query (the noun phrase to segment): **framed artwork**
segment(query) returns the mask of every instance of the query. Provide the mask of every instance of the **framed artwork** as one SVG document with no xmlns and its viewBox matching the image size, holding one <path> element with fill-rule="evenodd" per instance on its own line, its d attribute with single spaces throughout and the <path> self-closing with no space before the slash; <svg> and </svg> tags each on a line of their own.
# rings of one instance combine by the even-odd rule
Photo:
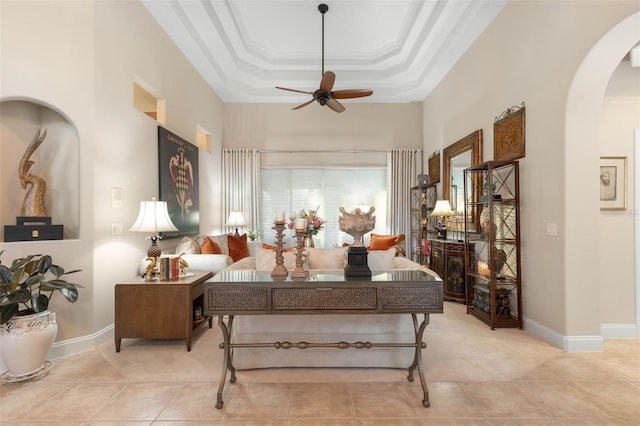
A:
<svg viewBox="0 0 640 426">
<path fill-rule="evenodd" d="M 428 174 L 430 179 L 430 183 L 433 184 L 440 182 L 440 152 L 435 152 L 428 160 Z"/>
<path fill-rule="evenodd" d="M 525 157 L 525 105 L 523 101 L 520 107 L 514 106 L 503 112 L 500 116 L 495 118 L 494 125 L 494 160 L 499 161 L 514 160 L 520 158 Z"/>
<path fill-rule="evenodd" d="M 158 125 L 159 181 L 159 199 L 167 202 L 168 211 L 171 219 L 178 231 L 162 233 L 162 238 L 172 238 L 187 235 L 197 235 L 199 231 L 199 222 L 198 147 Z"/>
<path fill-rule="evenodd" d="M 600 157 L 600 210 L 627 210 L 627 157 Z"/>
</svg>

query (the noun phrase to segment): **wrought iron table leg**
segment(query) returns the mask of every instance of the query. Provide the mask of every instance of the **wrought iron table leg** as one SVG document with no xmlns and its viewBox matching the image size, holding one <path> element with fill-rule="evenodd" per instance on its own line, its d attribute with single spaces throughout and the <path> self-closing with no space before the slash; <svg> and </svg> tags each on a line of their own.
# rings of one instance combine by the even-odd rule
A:
<svg viewBox="0 0 640 426">
<path fill-rule="evenodd" d="M 426 347 L 426 344 L 422 341 L 424 332 L 428 323 L 429 317 L 426 313 L 423 320 L 418 326 L 417 314 L 411 314 L 414 326 L 415 340 L 415 352 L 414 359 L 408 370 L 408 379 L 410 382 L 414 382 L 413 372 L 417 367 L 420 380 L 423 391 L 423 398 L 422 403 L 425 408 L 430 406 L 428 389 L 426 381 L 424 377 L 424 371 L 422 361 L 422 349 Z"/>
<path fill-rule="evenodd" d="M 218 315 L 218 324 L 221 329 L 223 337 L 223 343 L 220 344 L 220 348 L 224 350 L 223 362 L 220 380 L 217 395 L 217 400 L 215 406 L 217 409 L 221 409 L 223 405 L 222 395 L 227 374 L 227 370 L 231 369 L 231 376 L 232 384 L 235 380 L 235 369 L 232 364 L 231 360 L 230 343 L 230 330 L 233 320 L 233 316 L 229 316 L 229 329 L 224 322 L 224 315 Z"/>
</svg>

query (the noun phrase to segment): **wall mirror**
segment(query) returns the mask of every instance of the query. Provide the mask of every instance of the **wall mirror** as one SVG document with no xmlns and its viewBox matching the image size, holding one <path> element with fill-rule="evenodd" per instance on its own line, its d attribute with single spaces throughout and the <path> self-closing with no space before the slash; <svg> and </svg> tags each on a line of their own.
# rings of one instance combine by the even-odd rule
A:
<svg viewBox="0 0 640 426">
<path fill-rule="evenodd" d="M 443 150 L 443 198 L 449 200 L 451 205 L 452 210 L 462 217 L 464 210 L 464 199 L 478 200 L 481 195 L 480 190 L 481 185 L 477 183 L 468 186 L 467 191 L 472 191 L 475 193 L 465 194 L 464 181 L 464 169 L 482 163 L 482 129 L 479 129 L 461 139 Z M 479 213 L 474 209 L 470 208 L 467 212 L 467 229 L 477 233 L 479 229 Z"/>
</svg>

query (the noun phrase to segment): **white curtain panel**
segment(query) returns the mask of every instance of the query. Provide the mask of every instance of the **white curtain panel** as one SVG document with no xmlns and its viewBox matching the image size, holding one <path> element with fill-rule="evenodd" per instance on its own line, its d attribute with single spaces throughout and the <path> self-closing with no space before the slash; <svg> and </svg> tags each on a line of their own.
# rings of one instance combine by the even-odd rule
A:
<svg viewBox="0 0 640 426">
<path fill-rule="evenodd" d="M 387 202 L 387 220 L 389 224 L 389 234 L 405 234 L 407 240 L 410 240 L 411 231 L 410 216 L 411 196 L 410 189 L 417 184 L 417 175 L 421 173 L 423 169 L 422 150 L 418 149 L 391 149 L 387 151 L 388 204 Z"/>
<path fill-rule="evenodd" d="M 231 211 L 242 211 L 246 225 L 244 231 L 257 229 L 260 222 L 260 152 L 256 149 L 223 149 L 222 154 L 222 217 L 225 224 Z"/>
</svg>

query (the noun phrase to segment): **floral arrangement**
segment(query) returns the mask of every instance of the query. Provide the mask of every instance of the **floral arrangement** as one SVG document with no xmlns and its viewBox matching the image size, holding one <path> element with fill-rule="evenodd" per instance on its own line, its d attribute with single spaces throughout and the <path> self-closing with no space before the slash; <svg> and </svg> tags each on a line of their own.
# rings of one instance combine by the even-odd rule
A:
<svg viewBox="0 0 640 426">
<path fill-rule="evenodd" d="M 317 215 L 319 207 L 314 210 L 311 210 L 307 213 L 304 209 L 293 215 L 289 217 L 290 221 L 287 226 L 290 230 L 294 228 L 294 222 L 296 218 L 302 218 L 306 219 L 307 225 L 306 234 L 311 236 L 316 235 L 322 229 L 324 224 L 326 221 Z"/>
</svg>

